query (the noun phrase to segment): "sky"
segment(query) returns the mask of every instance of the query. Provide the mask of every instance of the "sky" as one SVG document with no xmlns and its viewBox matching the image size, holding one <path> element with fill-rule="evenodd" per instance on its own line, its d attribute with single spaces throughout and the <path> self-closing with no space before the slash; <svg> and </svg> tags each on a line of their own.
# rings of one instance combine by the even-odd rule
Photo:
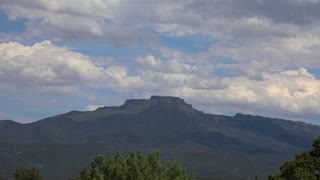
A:
<svg viewBox="0 0 320 180">
<path fill-rule="evenodd" d="M 26 123 L 74 110 L 87 111 L 101 106 L 122 105 L 126 99 L 146 99 L 152 95 L 179 96 L 195 107 L 207 113 L 234 115 L 237 111 L 241 113 L 296 120 L 320 125 L 320 0 L 160 0 L 33 0 L 0 0 L 0 119 L 11 119 L 19 122 Z"/>
</svg>

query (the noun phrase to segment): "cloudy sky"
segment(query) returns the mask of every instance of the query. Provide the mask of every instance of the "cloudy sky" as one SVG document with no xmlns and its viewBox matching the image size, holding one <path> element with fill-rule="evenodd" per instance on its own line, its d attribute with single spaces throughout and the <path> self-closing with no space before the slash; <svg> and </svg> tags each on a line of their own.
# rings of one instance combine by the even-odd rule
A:
<svg viewBox="0 0 320 180">
<path fill-rule="evenodd" d="M 72 110 L 91 110 L 103 105 L 120 105 L 128 98 L 148 98 L 152 95 L 161 95 L 180 96 L 200 110 L 210 113 L 233 115 L 237 112 L 303 121 L 320 124 L 320 0 L 143 0 L 0 0 L 0 119 L 13 119 L 20 122 L 29 122 Z"/>
</svg>

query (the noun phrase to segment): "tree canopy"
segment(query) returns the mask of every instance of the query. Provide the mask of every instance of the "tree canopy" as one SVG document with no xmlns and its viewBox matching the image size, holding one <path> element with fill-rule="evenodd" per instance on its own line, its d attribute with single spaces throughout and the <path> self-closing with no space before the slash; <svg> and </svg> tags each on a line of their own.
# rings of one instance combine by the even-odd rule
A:
<svg viewBox="0 0 320 180">
<path fill-rule="evenodd" d="M 286 161 L 280 168 L 280 173 L 273 175 L 269 177 L 269 180 L 298 180 L 296 179 L 303 180 L 320 180 L 320 137 L 318 137 L 314 142 L 311 151 L 305 151 L 300 153 L 296 155 L 294 159 L 290 161 Z"/>
<path fill-rule="evenodd" d="M 154 150 L 148 156 L 144 156 L 141 152 L 133 152 L 126 158 L 119 153 L 113 156 L 111 156 L 107 159 L 101 155 L 97 156 L 91 164 L 90 168 L 86 168 L 80 171 L 80 177 L 74 177 L 69 180 L 151 180 L 192 180 L 194 177 L 187 175 L 185 170 L 183 169 L 178 161 L 172 158 L 169 163 L 165 163 L 161 161 L 159 152 Z"/>
<path fill-rule="evenodd" d="M 43 176 L 41 176 L 39 170 L 33 167 L 32 168 L 26 167 L 17 167 L 14 175 L 14 179 L 12 180 L 44 180 Z M 4 178 L 0 178 L 0 180 L 7 180 Z"/>
</svg>

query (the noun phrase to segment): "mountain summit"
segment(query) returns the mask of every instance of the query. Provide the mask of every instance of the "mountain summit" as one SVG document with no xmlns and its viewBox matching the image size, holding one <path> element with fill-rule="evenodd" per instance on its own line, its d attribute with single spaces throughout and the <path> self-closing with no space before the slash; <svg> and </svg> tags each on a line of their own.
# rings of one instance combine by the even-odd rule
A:
<svg viewBox="0 0 320 180">
<path fill-rule="evenodd" d="M 257 174 L 264 175 L 273 174 L 282 162 L 292 157 L 296 153 L 308 148 L 313 141 L 320 133 L 320 127 L 304 123 L 285 120 L 238 114 L 232 117 L 219 115 L 207 114 L 195 109 L 179 97 L 161 96 L 153 96 L 149 99 L 135 99 L 127 100 L 122 106 L 101 107 L 94 111 L 83 112 L 75 111 L 41 120 L 30 124 L 21 124 L 10 121 L 0 121 L 0 161 L 0 174 L 12 174 L 16 166 L 24 165 L 38 166 L 47 179 L 65 179 L 77 174 L 81 167 L 85 167 L 96 154 L 103 154 L 108 155 L 120 151 L 125 154 L 137 150 L 148 152 L 152 149 L 157 148 L 165 158 L 174 155 L 185 167 L 199 176 L 233 176 L 252 177 Z"/>
<path fill-rule="evenodd" d="M 67 116 L 75 121 L 87 121 L 108 116 L 118 114 L 133 114 L 137 115 L 137 114 L 145 112 L 154 110 L 155 111 L 164 111 L 168 110 L 172 111 L 183 112 L 191 116 L 201 112 L 193 108 L 191 104 L 187 104 L 184 100 L 178 97 L 166 96 L 151 96 L 150 99 L 132 99 L 126 100 L 124 104 L 120 106 L 109 106 L 101 107 L 94 111 L 86 112 L 82 112 L 72 111 L 66 114 Z"/>
<path fill-rule="evenodd" d="M 129 109 L 133 107 L 136 109 L 144 110 L 144 109 L 152 106 L 156 106 L 171 107 L 177 108 L 192 109 L 192 105 L 185 103 L 186 102 L 182 99 L 178 97 L 166 96 L 151 96 L 151 98 L 149 99 L 134 99 L 126 100 L 124 104 L 118 108 L 125 109 Z M 111 108 L 109 107 L 102 107 L 97 109 L 100 110 Z"/>
</svg>

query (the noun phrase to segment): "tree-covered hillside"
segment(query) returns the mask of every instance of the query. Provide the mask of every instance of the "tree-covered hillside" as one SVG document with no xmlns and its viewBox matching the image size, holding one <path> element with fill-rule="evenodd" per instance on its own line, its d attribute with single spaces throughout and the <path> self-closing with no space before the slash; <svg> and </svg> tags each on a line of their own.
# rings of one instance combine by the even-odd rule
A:
<svg viewBox="0 0 320 180">
<path fill-rule="evenodd" d="M 119 151 L 126 157 L 133 151 L 140 151 L 145 154 L 156 148 L 161 152 L 163 159 L 168 161 L 174 154 L 188 172 L 193 172 L 195 176 L 200 175 L 204 177 L 211 176 L 252 177 L 258 174 L 266 176 L 275 173 L 282 162 L 291 158 L 297 153 L 309 148 L 315 138 L 319 136 L 320 127 L 304 123 L 239 114 L 232 116 L 226 116 L 206 114 L 196 109 L 179 98 L 173 97 L 160 97 L 156 96 L 149 99 L 137 100 L 128 100 L 120 107 L 102 107 L 95 111 L 83 112 L 74 111 L 64 114 L 48 118 L 29 124 L 21 124 L 11 121 L 0 121 L 0 176 L 9 177 L 14 173 L 15 166 L 29 166 L 38 168 L 43 176 L 50 180 L 63 179 L 77 175 L 79 169 L 86 166 L 97 154 L 102 154 L 107 157 Z"/>
</svg>

